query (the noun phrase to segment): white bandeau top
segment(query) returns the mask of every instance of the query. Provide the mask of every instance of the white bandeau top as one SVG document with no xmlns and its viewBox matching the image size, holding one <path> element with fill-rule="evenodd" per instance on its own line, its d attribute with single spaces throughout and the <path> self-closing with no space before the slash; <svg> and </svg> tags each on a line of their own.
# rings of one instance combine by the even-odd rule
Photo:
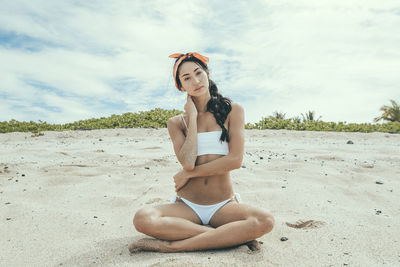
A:
<svg viewBox="0 0 400 267">
<path fill-rule="evenodd" d="M 216 154 L 227 155 L 229 151 L 228 143 L 225 141 L 222 142 L 219 140 L 222 133 L 222 131 L 212 131 L 208 132 L 205 132 L 197 133 L 197 135 L 198 151 L 197 156 L 208 154 Z M 187 128 L 188 128 L 185 120 L 182 114 L 181 115 L 181 116 L 186 127 Z"/>
</svg>

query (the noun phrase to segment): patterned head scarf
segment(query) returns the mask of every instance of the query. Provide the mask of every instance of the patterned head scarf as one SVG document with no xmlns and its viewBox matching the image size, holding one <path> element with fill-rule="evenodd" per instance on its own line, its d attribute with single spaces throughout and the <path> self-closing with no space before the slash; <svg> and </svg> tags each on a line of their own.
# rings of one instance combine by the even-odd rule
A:
<svg viewBox="0 0 400 267">
<path fill-rule="evenodd" d="M 176 76 L 177 70 L 181 62 L 186 58 L 192 57 L 192 56 L 198 59 L 204 63 L 206 66 L 209 59 L 209 58 L 202 55 L 198 53 L 194 52 L 190 52 L 185 54 L 179 53 L 175 53 L 170 55 L 169 58 L 179 58 L 176 62 L 173 69 L 173 75 L 176 87 L 179 89 L 176 79 Z"/>
</svg>

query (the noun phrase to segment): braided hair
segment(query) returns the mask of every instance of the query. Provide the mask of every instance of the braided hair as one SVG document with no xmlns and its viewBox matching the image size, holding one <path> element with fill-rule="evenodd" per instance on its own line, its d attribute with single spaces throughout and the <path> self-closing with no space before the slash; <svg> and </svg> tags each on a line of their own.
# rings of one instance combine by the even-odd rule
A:
<svg viewBox="0 0 400 267">
<path fill-rule="evenodd" d="M 228 132 L 224 124 L 225 121 L 232 108 L 231 104 L 232 100 L 228 97 L 223 97 L 218 91 L 216 84 L 209 78 L 209 91 L 211 97 L 207 104 L 207 111 L 213 114 L 215 118 L 217 123 L 222 129 L 222 133 L 220 137 L 220 142 L 225 141 L 229 142 L 230 140 Z M 193 61 L 200 65 L 205 72 L 209 73 L 208 67 L 201 61 L 194 57 L 189 57 L 182 60 L 181 64 L 187 61 Z M 179 88 L 181 88 L 181 82 L 179 78 L 179 66 L 176 75 L 176 80 Z"/>
</svg>

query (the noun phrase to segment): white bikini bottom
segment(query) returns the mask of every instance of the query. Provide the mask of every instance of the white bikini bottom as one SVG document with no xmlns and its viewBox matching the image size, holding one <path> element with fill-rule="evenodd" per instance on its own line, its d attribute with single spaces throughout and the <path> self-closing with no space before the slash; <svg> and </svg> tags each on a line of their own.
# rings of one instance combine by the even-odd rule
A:
<svg viewBox="0 0 400 267">
<path fill-rule="evenodd" d="M 230 198 L 218 203 L 210 205 L 201 205 L 191 202 L 188 200 L 179 196 L 175 195 L 171 200 L 172 203 L 175 203 L 177 199 L 181 200 L 193 210 L 199 217 L 202 222 L 203 225 L 207 225 L 211 219 L 214 214 L 223 206 L 230 201 L 236 199 L 240 204 L 240 197 L 239 193 L 234 193 L 234 195 Z"/>
</svg>

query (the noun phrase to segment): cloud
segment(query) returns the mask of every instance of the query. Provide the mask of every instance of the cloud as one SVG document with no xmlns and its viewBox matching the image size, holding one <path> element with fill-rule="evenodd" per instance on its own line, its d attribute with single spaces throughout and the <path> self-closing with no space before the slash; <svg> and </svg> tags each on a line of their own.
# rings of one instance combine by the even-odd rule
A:
<svg viewBox="0 0 400 267">
<path fill-rule="evenodd" d="M 35 1 L 10 1 L 3 4 L 0 13 L 0 61 L 7 64 L 0 64 L 0 120 L 43 120 L 60 123 L 95 117 L 152 109 L 157 107 L 182 110 L 187 96 L 175 88 L 172 74 L 173 60 L 168 58 L 170 53 L 196 51 L 210 57 L 211 78 L 216 82 L 221 93 L 242 104 L 246 112 L 246 122 L 255 122 L 277 110 L 295 116 L 312 109 L 325 120 L 356 122 L 371 122 L 379 113 L 379 106 L 389 103 L 389 99 L 400 99 L 398 86 L 400 79 L 396 72 L 400 67 L 398 50 L 400 38 L 395 32 L 400 26 L 399 9 L 394 1 L 377 2 L 367 1 L 360 5 L 357 1 L 337 2 L 303 1 L 254 1 L 250 3 L 221 1 L 182 2 L 176 1 L 101 1 L 91 2 L 33 0 Z"/>
</svg>

